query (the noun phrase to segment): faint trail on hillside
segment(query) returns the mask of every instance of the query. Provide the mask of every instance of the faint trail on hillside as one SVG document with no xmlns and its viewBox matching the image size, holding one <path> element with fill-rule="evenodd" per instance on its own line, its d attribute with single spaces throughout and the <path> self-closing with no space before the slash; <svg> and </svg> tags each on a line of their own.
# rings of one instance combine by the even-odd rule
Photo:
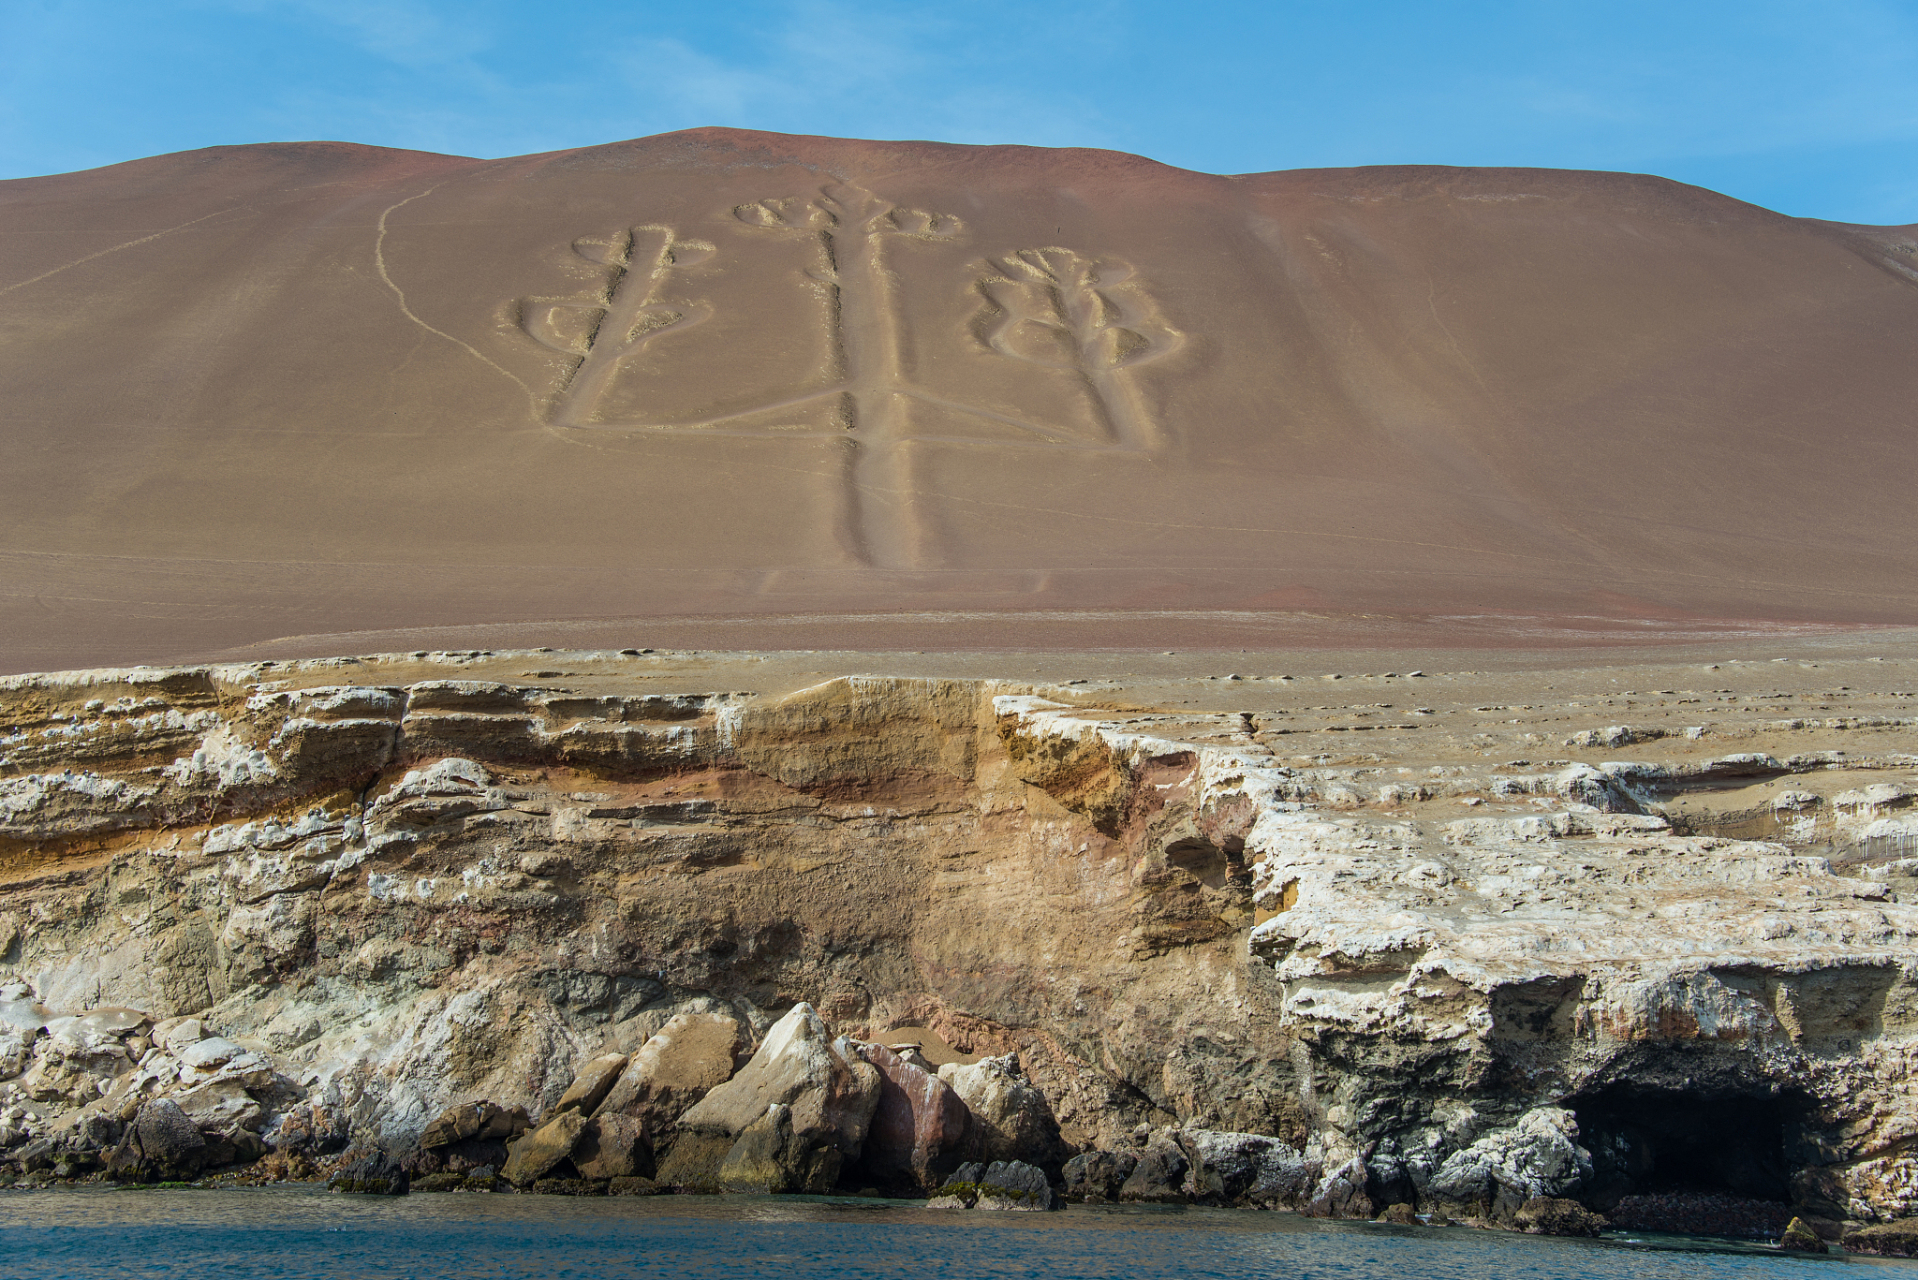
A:
<svg viewBox="0 0 1918 1280">
<path fill-rule="evenodd" d="M 442 184 L 437 185 L 406 198 L 383 210 L 378 220 L 373 258 L 378 277 L 393 292 L 403 314 L 421 328 L 460 347 L 484 364 L 512 381 L 527 396 L 529 407 L 537 418 L 539 407 L 538 397 L 526 383 L 466 342 L 431 325 L 411 310 L 404 293 L 389 274 L 384 257 L 384 243 L 388 230 L 388 217 L 394 212 L 412 202 L 430 195 Z"/>
<path fill-rule="evenodd" d="M 123 250 L 139 246 L 188 228 L 211 218 L 249 206 L 230 206 L 167 229 L 92 253 L 23 281 L 0 288 L 0 295 L 37 283 L 70 269 Z"/>
</svg>

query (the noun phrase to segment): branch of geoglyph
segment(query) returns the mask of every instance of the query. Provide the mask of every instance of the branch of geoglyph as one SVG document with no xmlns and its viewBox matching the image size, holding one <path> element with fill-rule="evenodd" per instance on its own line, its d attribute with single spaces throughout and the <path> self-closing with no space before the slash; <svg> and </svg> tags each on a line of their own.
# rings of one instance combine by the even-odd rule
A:
<svg viewBox="0 0 1918 1280">
<path fill-rule="evenodd" d="M 990 348 L 1011 358 L 1047 367 L 1102 374 L 1145 363 L 1171 350 L 1174 336 L 1152 321 L 1124 287 L 1134 273 L 1126 264 L 1086 259 L 1070 249 L 1024 249 L 992 263 L 998 274 L 980 281 L 981 290 L 997 310 L 984 337 Z"/>
</svg>

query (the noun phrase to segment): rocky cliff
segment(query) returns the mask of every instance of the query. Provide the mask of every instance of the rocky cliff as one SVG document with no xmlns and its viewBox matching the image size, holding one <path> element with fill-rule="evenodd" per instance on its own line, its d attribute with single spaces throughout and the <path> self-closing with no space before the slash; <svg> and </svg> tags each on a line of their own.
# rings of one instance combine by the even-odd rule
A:
<svg viewBox="0 0 1918 1280">
<path fill-rule="evenodd" d="M 140 1143 L 203 1143 L 193 1167 L 247 1164 L 309 1176 L 350 1145 L 454 1171 L 481 1163 L 418 1155 L 545 1133 L 571 1169 L 694 1183 L 933 1187 L 962 1160 L 1027 1160 L 1086 1195 L 1255 1201 L 1329 1214 L 1371 1214 L 1392 1204 L 1496 1218 L 1541 1195 L 1615 1212 L 1675 1193 L 1867 1221 L 1918 1211 L 1918 967 L 1912 719 L 1891 713 L 1779 720 L 1762 705 L 1673 708 L 1705 723 L 1599 725 L 1559 712 L 1550 740 L 1480 717 L 1480 734 L 1419 732 L 1442 708 L 1201 714 L 1135 704 L 1099 686 L 858 677 L 777 694 L 649 692 L 648 658 L 607 654 L 510 679 L 478 654 L 80 673 L 7 680 L 0 709 L 0 1143 L 18 1172 L 80 1176 L 113 1161 L 138 1174 Z M 1585 759 L 1496 760 L 1524 741 Z M 1328 747 L 1374 727 L 1364 754 Z"/>
</svg>

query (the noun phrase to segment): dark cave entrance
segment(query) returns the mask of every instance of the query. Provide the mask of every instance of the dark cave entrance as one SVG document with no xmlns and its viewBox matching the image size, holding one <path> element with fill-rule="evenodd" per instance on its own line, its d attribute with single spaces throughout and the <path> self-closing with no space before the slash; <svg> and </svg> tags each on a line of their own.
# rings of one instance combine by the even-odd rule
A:
<svg viewBox="0 0 1918 1280">
<path fill-rule="evenodd" d="M 1791 1198 L 1788 1135 L 1803 1112 L 1803 1103 L 1790 1095 L 1703 1095 L 1681 1091 L 1616 1085 L 1568 1100 L 1579 1124 L 1580 1142 L 1592 1152 L 1595 1178 L 1584 1199 L 1605 1212 L 1625 1196 L 1713 1195 L 1745 1200 L 1787 1203 Z"/>
</svg>

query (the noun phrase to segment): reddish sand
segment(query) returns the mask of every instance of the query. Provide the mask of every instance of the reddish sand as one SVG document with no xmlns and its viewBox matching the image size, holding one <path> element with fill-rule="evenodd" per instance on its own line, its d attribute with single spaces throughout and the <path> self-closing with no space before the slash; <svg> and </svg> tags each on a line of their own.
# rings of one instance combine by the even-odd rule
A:
<svg viewBox="0 0 1918 1280">
<path fill-rule="evenodd" d="M 0 185 L 0 394 L 7 448 L 0 493 L 0 671 L 251 653 L 620 641 L 759 647 L 1045 647 L 1316 642 L 1618 640 L 1780 624 L 1917 624 L 1918 231 L 1800 221 L 1654 177 L 1580 172 L 1395 168 L 1212 177 L 1114 153 L 864 142 L 702 130 L 549 155 L 482 161 L 320 142 L 215 149 Z"/>
</svg>

